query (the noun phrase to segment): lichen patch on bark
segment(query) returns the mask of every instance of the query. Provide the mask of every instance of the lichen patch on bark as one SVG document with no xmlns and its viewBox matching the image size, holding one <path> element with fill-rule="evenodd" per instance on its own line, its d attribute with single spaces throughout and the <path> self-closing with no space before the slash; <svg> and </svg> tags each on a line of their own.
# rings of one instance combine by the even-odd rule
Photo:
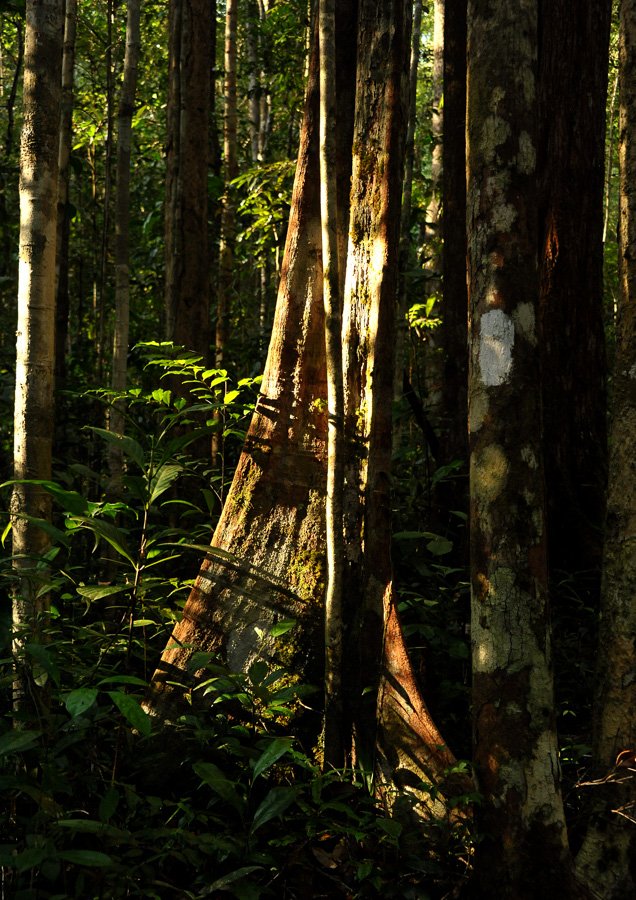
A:
<svg viewBox="0 0 636 900">
<path fill-rule="evenodd" d="M 512 357 L 515 335 L 515 330 L 513 322 L 501 309 L 492 309 L 482 315 L 480 331 L 479 356 L 479 362 L 483 383 L 488 386 L 498 386 L 508 381 L 513 364 Z"/>
</svg>

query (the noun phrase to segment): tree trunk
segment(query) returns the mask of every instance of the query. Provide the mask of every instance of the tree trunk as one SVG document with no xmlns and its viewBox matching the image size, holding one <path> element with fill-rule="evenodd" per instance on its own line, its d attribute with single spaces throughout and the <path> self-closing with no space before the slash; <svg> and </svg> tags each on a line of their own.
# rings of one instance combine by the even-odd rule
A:
<svg viewBox="0 0 636 900">
<path fill-rule="evenodd" d="M 225 115 L 224 138 L 225 188 L 221 227 L 221 241 L 219 257 L 219 278 L 217 296 L 216 357 L 216 365 L 221 367 L 229 333 L 230 297 L 233 262 L 235 221 L 235 190 L 231 183 L 238 175 L 237 147 L 237 32 L 238 0 L 228 0 L 226 10 L 225 53 Z"/>
<path fill-rule="evenodd" d="M 601 598 L 601 614 L 594 708 L 593 758 L 597 783 L 587 787 L 594 812 L 576 862 L 577 875 L 603 900 L 618 900 L 635 895 L 636 875 L 634 868 L 636 809 L 636 792 L 634 782 L 636 739 L 636 653 L 633 641 L 636 630 L 636 607 L 634 600 L 636 585 L 636 488 L 632 471 L 636 454 L 636 396 L 634 392 L 636 341 L 636 0 L 623 0 L 621 5 L 620 38 L 620 142 L 619 297 L 610 442 L 609 487 Z"/>
<path fill-rule="evenodd" d="M 53 392 L 55 313 L 55 263 L 60 93 L 61 81 L 63 6 L 62 0 L 28 0 L 26 14 L 25 64 L 20 172 L 20 224 L 18 312 L 14 433 L 14 479 L 50 479 L 53 426 Z M 14 621 L 16 625 L 35 627 L 36 616 L 47 606 L 47 594 L 38 594 L 39 582 L 35 567 L 50 547 L 48 535 L 22 515 L 50 520 L 51 497 L 37 485 L 16 484 L 12 495 L 13 557 L 20 578 L 14 595 Z"/>
<path fill-rule="evenodd" d="M 202 650 L 222 651 L 233 671 L 245 670 L 261 649 L 275 653 L 275 641 L 270 637 L 262 648 L 255 629 L 267 632 L 280 615 L 313 621 L 313 652 L 322 645 L 319 624 L 325 577 L 324 501 L 326 485 L 326 385 L 320 217 L 318 134 L 318 45 L 315 39 L 282 274 L 269 353 L 257 405 L 229 495 L 213 539 L 213 547 L 234 555 L 235 562 L 210 556 L 204 562 L 183 614 L 153 680 L 148 706 L 157 715 L 169 719 L 182 696 L 166 683 L 182 676 L 193 650 L 176 644 L 193 645 Z M 338 34 L 338 97 L 345 96 L 340 87 L 349 83 L 349 94 L 353 99 L 355 70 L 347 59 L 352 34 L 343 26 Z M 352 99 L 349 108 L 338 105 L 339 166 L 350 166 Z M 355 3 L 340 3 L 345 24 L 349 15 L 355 20 Z M 288 657 L 304 651 L 290 640 L 287 650 Z M 321 657 L 313 678 L 323 675 Z"/>
<path fill-rule="evenodd" d="M 115 257 L 115 322 L 111 387 L 116 392 L 123 392 L 126 387 L 129 334 L 130 291 L 130 169 L 133 113 L 135 101 L 140 40 L 140 0 L 128 0 L 128 10 L 123 78 L 118 113 L 118 127 L 115 224 L 116 228 Z M 119 496 L 123 464 L 123 452 L 117 445 L 109 444 L 110 491 L 115 496 Z M 116 399 L 109 411 L 108 426 L 109 430 L 118 434 L 124 434 L 124 420 L 120 403 Z"/>
<path fill-rule="evenodd" d="M 207 362 L 210 342 L 207 203 L 210 97 L 210 0 L 171 0 L 169 14 L 169 77 L 166 150 L 166 321 L 168 339 L 197 353 Z"/>
<path fill-rule="evenodd" d="M 344 764 L 344 751 L 342 711 L 342 653 L 343 631 L 342 602 L 344 545 L 342 500 L 344 479 L 343 454 L 344 449 L 343 434 L 344 406 L 341 339 L 342 325 L 339 267 L 337 208 L 337 158 L 336 135 L 337 120 L 335 30 L 335 0 L 320 0 L 319 13 L 320 77 L 320 165 L 322 250 L 328 416 L 326 520 L 327 575 L 325 597 L 325 695 L 324 768 L 341 768 Z"/>
<path fill-rule="evenodd" d="M 594 568 L 600 573 L 607 461 L 605 340 L 603 318 L 603 205 L 605 121 L 611 0 L 574 4 L 566 0 L 542 0 L 541 7 L 540 59 L 538 92 L 540 124 L 537 162 L 539 178 L 540 269 L 543 405 L 546 463 L 548 545 L 550 566 L 574 572 Z M 598 597 L 598 573 L 595 592 Z"/>
<path fill-rule="evenodd" d="M 57 391 L 64 390 L 66 386 L 66 366 L 69 308 L 68 259 L 70 231 L 70 223 L 67 211 L 69 189 L 70 159 L 72 136 L 74 58 L 77 14 L 77 0 L 66 0 L 63 52 L 58 167 L 58 183 L 56 261 L 55 387 Z"/>
<path fill-rule="evenodd" d="M 568 897 L 571 887 L 567 838 L 559 781 L 559 767 L 549 643 L 549 621 L 539 373 L 538 232 L 536 167 L 538 3 L 513 4 L 506 0 L 470 0 L 468 24 L 468 238 L 470 333 L 469 392 L 474 758 L 477 782 L 484 801 L 479 813 L 480 831 L 487 836 L 477 848 L 470 897 L 498 896 L 510 898 Z"/>
</svg>

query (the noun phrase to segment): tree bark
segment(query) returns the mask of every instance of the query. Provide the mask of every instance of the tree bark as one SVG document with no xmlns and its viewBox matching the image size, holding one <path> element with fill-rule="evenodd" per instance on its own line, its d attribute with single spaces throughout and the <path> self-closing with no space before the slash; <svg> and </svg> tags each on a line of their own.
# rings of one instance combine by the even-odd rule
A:
<svg viewBox="0 0 636 900">
<path fill-rule="evenodd" d="M 209 312 L 208 233 L 207 211 L 210 92 L 210 0 L 171 0 L 169 12 L 169 76 L 166 151 L 166 327 L 168 339 L 195 352 L 207 362 L 209 355 L 210 333 Z"/>
<path fill-rule="evenodd" d="M 25 64 L 20 170 L 20 224 L 18 312 L 14 430 L 14 479 L 50 479 L 53 426 L 53 392 L 55 313 L 55 266 L 59 123 L 62 51 L 63 3 L 59 0 L 28 0 L 26 13 Z M 38 594 L 39 582 L 35 567 L 50 547 L 48 535 L 22 515 L 50 520 L 51 498 L 39 485 L 15 484 L 11 502 L 14 564 L 18 572 L 19 582 L 14 595 L 14 623 L 35 628 L 36 616 L 47 607 L 47 594 Z"/>
<path fill-rule="evenodd" d="M 68 259 L 70 232 L 70 224 L 67 209 L 69 189 L 70 159 L 72 136 L 74 58 L 77 14 L 77 0 L 66 0 L 63 50 L 58 167 L 58 183 L 56 261 L 55 387 L 57 391 L 64 390 L 66 386 L 66 366 L 69 308 Z"/>
<path fill-rule="evenodd" d="M 561 793 L 550 653 L 539 368 L 537 136 L 538 3 L 530 1 L 520 5 L 503 0 L 470 0 L 468 22 L 467 192 L 470 334 L 469 390 L 474 759 L 478 788 L 483 796 L 478 827 L 487 836 L 477 848 L 470 896 L 520 898 L 571 896 L 572 884 Z"/>
<path fill-rule="evenodd" d="M 322 248 L 328 417 L 326 514 L 327 575 L 325 597 L 325 697 L 324 768 L 342 768 L 344 761 L 342 681 L 342 653 L 343 631 L 342 602 L 344 545 L 343 524 L 344 446 L 343 437 L 344 405 L 341 338 L 342 324 L 339 270 L 337 204 L 337 158 L 336 135 L 337 120 L 335 31 L 335 0 L 320 0 L 319 13 L 320 75 L 320 163 Z"/>
<path fill-rule="evenodd" d="M 610 443 L 609 486 L 601 597 L 601 612 L 594 706 L 593 770 L 597 783 L 588 786 L 593 813 L 585 839 L 576 861 L 576 874 L 603 900 L 615 900 L 635 895 L 636 875 L 634 865 L 636 810 L 636 791 L 634 781 L 636 738 L 636 653 L 633 641 L 636 630 L 636 606 L 634 602 L 636 583 L 636 491 L 632 469 L 636 452 L 636 395 L 634 391 L 636 344 L 636 0 L 622 0 L 620 24 L 620 120 L 619 295 Z"/>
<path fill-rule="evenodd" d="M 115 221 L 116 230 L 115 253 L 115 322 L 111 384 L 113 391 L 122 393 L 126 388 L 129 335 L 130 299 L 130 172 L 132 129 L 136 90 L 140 40 L 140 0 L 128 0 L 128 9 L 124 68 L 118 113 L 118 126 Z M 110 491 L 115 496 L 119 496 L 123 464 L 123 451 L 112 443 L 109 446 Z M 124 434 L 124 422 L 122 402 L 115 400 L 109 411 L 108 424 L 109 430 L 118 434 Z"/>
<path fill-rule="evenodd" d="M 542 375 L 546 463 L 548 548 L 551 569 L 566 569 L 571 572 L 597 568 L 595 593 L 598 598 L 607 470 L 606 369 L 603 311 L 603 200 L 606 103 L 611 0 L 600 0 L 574 5 L 566 0 L 543 0 L 540 5 L 540 57 L 538 90 L 540 127 L 538 145 Z"/>
<path fill-rule="evenodd" d="M 237 34 L 238 0 L 228 0 L 226 10 L 225 53 L 225 114 L 224 141 L 225 189 L 221 227 L 221 240 L 219 256 L 219 278 L 217 296 L 216 355 L 216 365 L 221 367 L 229 333 L 230 298 L 233 262 L 235 223 L 235 191 L 231 183 L 238 175 L 237 143 Z"/>
</svg>

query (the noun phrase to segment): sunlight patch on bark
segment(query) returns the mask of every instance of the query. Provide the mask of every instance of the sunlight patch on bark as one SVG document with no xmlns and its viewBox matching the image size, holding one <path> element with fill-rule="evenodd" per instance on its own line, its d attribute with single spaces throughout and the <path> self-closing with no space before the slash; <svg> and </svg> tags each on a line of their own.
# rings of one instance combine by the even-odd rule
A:
<svg viewBox="0 0 636 900">
<path fill-rule="evenodd" d="M 481 323 L 479 353 L 479 361 L 482 379 L 486 386 L 498 386 L 508 381 L 512 365 L 512 353 L 515 331 L 513 321 L 500 309 L 494 309 L 489 311 L 482 316 Z"/>
</svg>

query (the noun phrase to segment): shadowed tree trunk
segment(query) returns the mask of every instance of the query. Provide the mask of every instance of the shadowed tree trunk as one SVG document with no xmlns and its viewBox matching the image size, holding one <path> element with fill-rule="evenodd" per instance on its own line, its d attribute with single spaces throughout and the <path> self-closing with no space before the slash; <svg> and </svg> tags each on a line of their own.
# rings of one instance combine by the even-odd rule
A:
<svg viewBox="0 0 636 900">
<path fill-rule="evenodd" d="M 603 200 L 606 104 L 611 0 L 597 0 L 573 4 L 567 0 L 542 0 L 538 96 L 540 124 L 537 162 L 539 178 L 539 226 L 543 400 L 543 417 L 546 449 L 547 519 L 550 567 L 578 571 L 595 568 L 600 572 L 607 460 L 605 340 L 603 318 Z"/>
<path fill-rule="evenodd" d="M 601 613 L 594 707 L 593 770 L 597 783 L 588 786 L 593 815 L 576 862 L 577 875 L 603 900 L 621 900 L 635 895 L 636 784 L 634 779 L 636 742 L 636 607 L 634 600 L 636 585 L 636 490 L 633 469 L 636 452 L 636 394 L 634 389 L 636 350 L 636 1 L 624 0 L 621 5 L 620 38 L 620 142 L 619 297 L 610 441 L 609 487 L 601 598 Z"/>
<path fill-rule="evenodd" d="M 57 231 L 56 246 L 56 270 L 55 387 L 57 391 L 64 390 L 66 386 L 66 366 L 69 308 L 69 259 L 70 221 L 67 209 L 69 188 L 70 160 L 72 136 L 74 59 L 77 11 L 77 0 L 66 0 L 63 52 L 58 167 Z"/>
<path fill-rule="evenodd" d="M 536 157 L 537 138 L 538 4 L 488 0 L 470 0 L 468 22 L 467 193 L 470 320 L 469 401 L 470 454 L 474 760 L 478 788 L 484 796 L 478 823 L 484 838 L 477 851 L 469 897 L 537 898 L 577 896 L 571 871 L 561 792 L 549 641 L 549 617 L 539 369 L 539 336 L 538 207 Z"/>
<path fill-rule="evenodd" d="M 208 0 L 171 0 L 169 12 L 169 75 L 166 150 L 166 315 L 168 339 L 208 359 L 210 339 L 207 205 L 210 96 L 210 21 L 211 5 Z"/>
</svg>

